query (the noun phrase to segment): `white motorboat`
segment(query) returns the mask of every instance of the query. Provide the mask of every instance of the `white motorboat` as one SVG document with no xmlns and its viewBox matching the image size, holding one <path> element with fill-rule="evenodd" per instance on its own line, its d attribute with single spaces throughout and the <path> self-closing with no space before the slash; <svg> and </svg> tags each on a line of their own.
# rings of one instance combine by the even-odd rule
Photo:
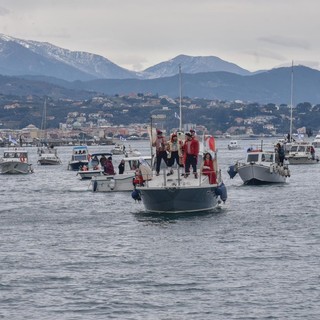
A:
<svg viewBox="0 0 320 320">
<path fill-rule="evenodd" d="M 62 163 L 59 157 L 58 158 L 57 150 L 52 146 L 44 146 L 38 149 L 38 153 L 39 157 L 38 162 L 40 165 L 58 165 Z"/>
<path fill-rule="evenodd" d="M 87 166 L 88 166 L 89 160 L 89 155 L 87 146 L 75 146 L 73 149 L 71 159 L 68 164 L 68 170 L 79 171 L 80 167 Z"/>
<path fill-rule="evenodd" d="M 319 148 L 320 146 L 320 133 L 318 134 L 317 134 L 315 138 L 312 142 L 313 147 L 315 148 Z"/>
<path fill-rule="evenodd" d="M 105 159 L 113 155 L 111 153 L 103 152 L 99 152 L 97 153 L 92 153 L 90 156 L 90 161 L 88 162 L 88 166 L 84 165 L 80 167 L 78 172 L 76 173 L 81 177 L 79 178 L 83 180 L 86 179 L 92 179 L 92 177 L 98 176 L 102 175 L 104 170 L 103 165 L 103 159 Z"/>
<path fill-rule="evenodd" d="M 28 152 L 23 149 L 15 148 L 4 152 L 3 156 L 0 160 L 0 172 L 3 174 L 24 174 L 33 173 L 33 169 L 32 164 L 29 163 Z"/>
<path fill-rule="evenodd" d="M 247 152 L 245 161 L 243 162 L 238 161 L 235 165 L 229 167 L 228 172 L 231 178 L 232 178 L 238 173 L 244 184 L 251 185 L 263 184 L 278 183 L 285 183 L 287 178 L 290 177 L 290 172 L 287 164 L 281 164 L 276 162 L 276 155 L 275 151 L 263 151 L 259 149 L 257 150 L 251 150 Z"/>
<path fill-rule="evenodd" d="M 298 142 L 293 142 L 290 144 L 290 148 L 288 150 L 288 154 L 287 152 L 286 157 L 291 165 L 302 164 L 315 164 L 319 163 L 319 157 L 315 155 L 315 151 L 313 146 L 310 142 L 302 141 L 296 141 Z"/>
<path fill-rule="evenodd" d="M 228 148 L 229 150 L 233 150 L 240 149 L 240 147 L 237 140 L 231 140 L 228 144 Z"/>
<path fill-rule="evenodd" d="M 141 170 L 142 174 L 146 180 L 151 178 L 152 171 L 150 166 L 151 162 L 151 156 L 142 156 L 138 157 L 126 157 L 122 159 L 124 163 L 124 171 L 122 174 L 110 175 L 104 175 L 104 174 L 93 176 L 91 180 L 91 184 L 93 192 L 108 192 L 127 191 L 131 191 L 134 189 L 133 180 L 135 177 L 137 169 Z"/>
<path fill-rule="evenodd" d="M 125 154 L 126 150 L 125 151 L 125 146 L 122 144 L 115 144 L 114 148 L 111 151 L 112 154 L 115 155 L 120 155 Z"/>
<path fill-rule="evenodd" d="M 125 156 L 128 157 L 137 157 L 141 155 L 141 152 L 137 150 L 139 149 L 132 149 L 131 145 L 129 145 L 129 150 L 127 151 L 125 151 Z"/>
</svg>

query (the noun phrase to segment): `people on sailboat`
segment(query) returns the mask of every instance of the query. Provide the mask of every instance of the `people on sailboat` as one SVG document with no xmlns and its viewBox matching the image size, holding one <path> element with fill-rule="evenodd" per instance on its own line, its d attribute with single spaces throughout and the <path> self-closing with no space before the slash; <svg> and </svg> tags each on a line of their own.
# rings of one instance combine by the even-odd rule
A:
<svg viewBox="0 0 320 320">
<path fill-rule="evenodd" d="M 205 153 L 204 156 L 204 160 L 202 164 L 201 170 L 203 175 L 207 175 L 209 179 L 209 183 L 212 184 L 216 184 L 217 182 L 216 172 L 214 170 L 214 166 L 212 157 L 210 153 Z"/>
<path fill-rule="evenodd" d="M 123 174 L 125 169 L 125 161 L 122 159 L 118 167 L 119 171 L 119 174 Z"/>
<path fill-rule="evenodd" d="M 104 174 L 107 175 L 114 175 L 116 174 L 114 170 L 114 167 L 112 161 L 112 157 L 108 157 L 105 162 L 104 165 Z"/>
<path fill-rule="evenodd" d="M 167 166 L 167 153 L 166 149 L 167 143 L 166 139 L 163 135 L 161 130 L 157 130 L 157 137 L 154 143 L 153 144 L 156 148 L 156 173 L 157 177 L 159 175 L 161 163 L 162 160 L 162 158 Z"/>
<path fill-rule="evenodd" d="M 192 137 L 191 133 L 186 132 L 185 137 L 186 135 L 186 140 L 183 147 L 185 163 L 185 178 L 189 176 L 190 172 L 190 166 L 192 166 L 195 178 L 198 178 L 197 171 L 197 166 L 199 150 L 199 141 L 196 139 Z"/>
<path fill-rule="evenodd" d="M 177 133 L 176 135 L 175 133 L 171 135 L 171 138 L 169 142 L 168 143 L 167 149 L 168 153 L 167 158 L 168 167 L 170 168 L 170 172 L 166 175 L 171 175 L 173 174 L 173 170 L 172 167 L 176 161 L 176 163 L 178 166 L 182 167 L 184 165 L 181 163 L 182 155 L 183 157 L 182 148 L 182 141 L 178 141 Z"/>
</svg>

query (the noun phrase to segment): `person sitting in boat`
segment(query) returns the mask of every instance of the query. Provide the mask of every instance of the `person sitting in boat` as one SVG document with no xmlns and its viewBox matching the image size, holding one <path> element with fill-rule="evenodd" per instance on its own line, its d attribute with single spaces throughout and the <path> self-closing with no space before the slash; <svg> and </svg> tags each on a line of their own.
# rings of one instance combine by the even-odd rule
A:
<svg viewBox="0 0 320 320">
<path fill-rule="evenodd" d="M 201 170 L 202 172 L 202 174 L 207 175 L 209 179 L 209 183 L 211 184 L 215 184 L 217 183 L 216 178 L 216 174 L 214 170 L 214 166 L 212 157 L 210 153 L 205 153 L 204 157 L 202 158 L 204 159 Z"/>
<path fill-rule="evenodd" d="M 108 157 L 105 162 L 104 165 L 104 175 L 114 175 L 116 174 L 114 170 L 114 167 L 112 161 L 112 157 Z"/>
<path fill-rule="evenodd" d="M 180 164 L 180 160 L 182 157 L 182 142 L 180 141 L 178 141 L 177 134 L 173 133 L 167 147 L 168 155 L 167 154 L 168 164 L 169 169 L 170 167 L 170 172 L 166 175 L 171 175 L 174 173 L 173 172 L 172 165 L 173 167 L 175 160 L 177 164 L 177 165 L 181 167 L 184 165 L 181 162 Z"/>
<path fill-rule="evenodd" d="M 156 148 L 156 175 L 159 176 L 160 169 L 162 158 L 167 166 L 167 153 L 166 149 L 167 143 L 166 138 L 162 135 L 162 131 L 161 130 L 157 130 L 157 136 L 156 140 L 153 144 Z"/>
<path fill-rule="evenodd" d="M 144 181 L 142 173 L 140 169 L 136 169 L 135 172 L 135 177 L 133 179 L 133 183 L 134 187 L 138 186 L 142 186 L 144 185 Z"/>
<path fill-rule="evenodd" d="M 185 135 L 187 139 L 184 144 L 183 149 L 184 153 L 185 165 L 185 178 L 189 177 L 190 171 L 190 166 L 192 166 L 195 179 L 196 178 L 198 178 L 197 171 L 197 165 L 199 150 L 199 141 L 196 139 L 192 137 L 191 133 L 186 133 Z"/>
<path fill-rule="evenodd" d="M 102 155 L 100 159 L 100 163 L 101 167 L 104 167 L 106 160 L 107 162 L 107 157 L 106 159 L 105 155 Z"/>
<path fill-rule="evenodd" d="M 84 164 L 81 168 L 81 171 L 88 171 L 88 167 L 85 165 Z"/>
</svg>

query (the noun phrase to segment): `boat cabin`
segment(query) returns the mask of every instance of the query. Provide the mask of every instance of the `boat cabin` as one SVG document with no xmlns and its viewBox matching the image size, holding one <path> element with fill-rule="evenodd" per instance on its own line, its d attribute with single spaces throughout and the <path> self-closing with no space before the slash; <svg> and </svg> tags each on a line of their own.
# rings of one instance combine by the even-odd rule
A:
<svg viewBox="0 0 320 320">
<path fill-rule="evenodd" d="M 234 149 L 238 149 L 239 147 L 238 141 L 234 140 L 231 140 L 228 145 L 228 149 L 230 150 Z"/>
<path fill-rule="evenodd" d="M 85 146 L 78 146 L 73 148 L 73 152 L 72 154 L 71 161 L 76 161 L 87 160 L 88 158 L 88 148 Z"/>
<path fill-rule="evenodd" d="M 251 151 L 247 153 L 247 157 L 246 162 L 249 163 L 271 163 L 275 162 L 275 153 L 270 151 L 262 152 L 263 151 L 254 152 L 256 151 Z"/>
<path fill-rule="evenodd" d="M 27 152 L 23 151 L 7 151 L 9 152 L 4 152 L 4 154 L 3 158 L 10 159 L 27 159 L 28 157 L 28 156 Z"/>
</svg>

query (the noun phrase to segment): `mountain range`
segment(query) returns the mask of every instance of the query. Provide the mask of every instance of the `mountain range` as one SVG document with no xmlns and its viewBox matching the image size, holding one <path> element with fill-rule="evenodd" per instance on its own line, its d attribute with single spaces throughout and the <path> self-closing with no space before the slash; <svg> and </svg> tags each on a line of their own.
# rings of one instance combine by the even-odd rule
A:
<svg viewBox="0 0 320 320">
<path fill-rule="evenodd" d="M 49 43 L 18 39 L 0 33 L 0 88 L 0 93 L 22 95 L 31 94 L 78 98 L 89 97 L 96 93 L 101 93 L 107 95 L 137 93 L 150 93 L 175 97 L 179 96 L 179 80 L 178 76 L 179 64 L 182 69 L 182 94 L 191 98 L 201 98 L 227 100 L 239 100 L 263 103 L 290 103 L 291 73 L 291 68 L 280 68 L 252 73 L 234 64 L 213 56 L 200 56 L 196 57 L 180 55 L 172 59 L 158 64 L 140 72 L 131 71 L 117 65 L 106 58 L 92 53 L 72 51 L 55 46 Z M 294 99 L 295 103 L 302 102 L 320 103 L 320 71 L 302 66 L 294 66 Z"/>
</svg>

